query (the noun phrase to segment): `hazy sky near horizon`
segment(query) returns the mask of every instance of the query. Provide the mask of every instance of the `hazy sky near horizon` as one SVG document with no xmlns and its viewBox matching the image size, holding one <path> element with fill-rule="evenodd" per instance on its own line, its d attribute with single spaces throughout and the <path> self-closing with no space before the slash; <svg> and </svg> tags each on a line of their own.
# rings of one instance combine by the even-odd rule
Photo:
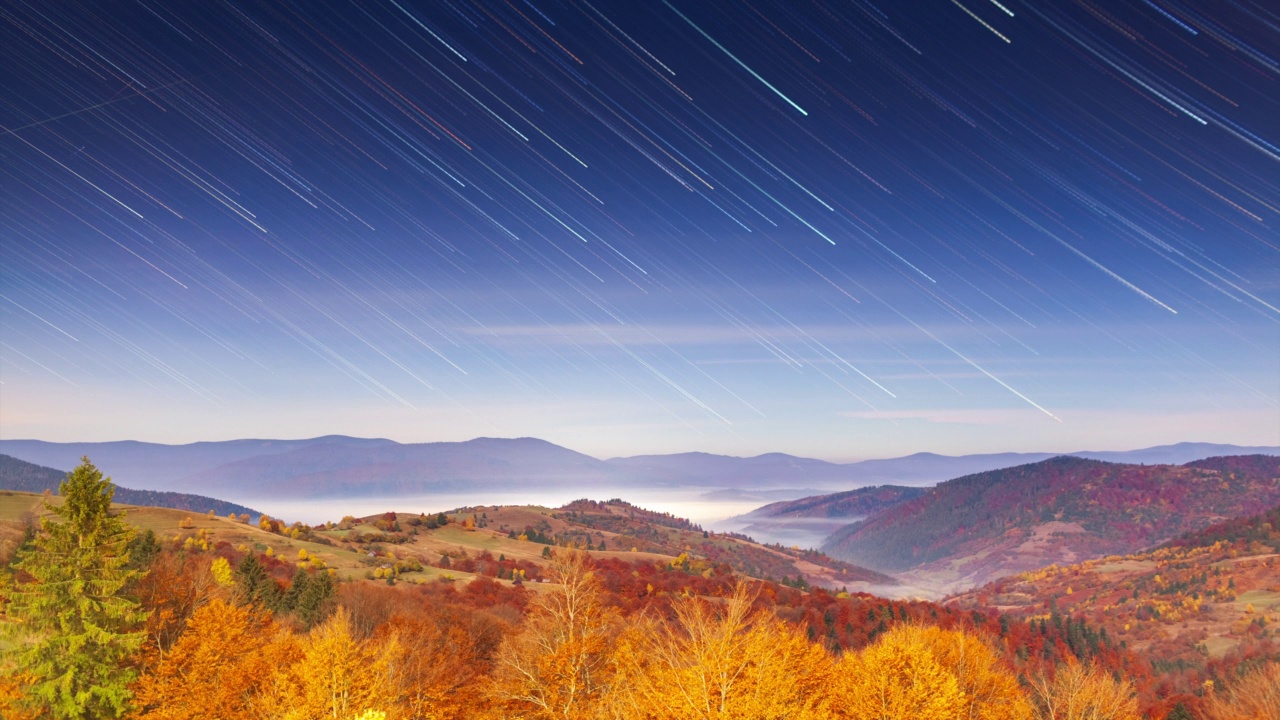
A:
<svg viewBox="0 0 1280 720">
<path fill-rule="evenodd" d="M 1186 440 L 1280 445 L 1280 16 L 1270 2 L 926 0 L 899 3 L 794 1 L 372 0 L 51 3 L 13 0 L 0 11 L 0 438 L 170 441 L 347 434 L 413 442 L 534 435 L 599 457 L 694 450 L 750 455 L 773 450 L 837 460 L 906 454 L 1127 449 Z"/>
</svg>

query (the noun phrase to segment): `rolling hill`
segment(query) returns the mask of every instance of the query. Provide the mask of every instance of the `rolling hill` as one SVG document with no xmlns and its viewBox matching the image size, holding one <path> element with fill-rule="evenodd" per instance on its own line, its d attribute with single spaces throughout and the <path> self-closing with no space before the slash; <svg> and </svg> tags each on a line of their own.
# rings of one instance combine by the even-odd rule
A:
<svg viewBox="0 0 1280 720">
<path fill-rule="evenodd" d="M 347 517 L 313 526 L 286 523 L 266 516 L 254 523 L 167 507 L 142 506 L 121 497 L 128 493 L 117 487 L 116 504 L 126 511 L 129 522 L 156 534 L 160 541 L 180 548 L 191 537 L 207 548 L 246 546 L 286 559 L 298 558 L 300 550 L 348 578 L 388 565 L 410 568 L 401 579 L 412 582 L 450 574 L 464 581 L 483 574 L 501 578 L 499 557 L 508 559 L 507 571 L 525 561 L 526 578 L 537 579 L 549 548 L 574 547 L 587 550 L 593 557 L 656 563 L 668 570 L 699 574 L 723 567 L 746 576 L 802 588 L 817 586 L 867 591 L 895 586 L 893 577 L 837 560 L 818 552 L 763 545 L 741 536 L 707 532 L 686 520 L 621 502 L 576 501 L 558 509 L 533 506 L 490 506 L 461 508 L 435 516 L 394 510 L 361 518 Z M 39 511 L 41 494 L 0 489 L 0 558 L 10 552 L 21 534 L 22 516 L 29 511 Z"/>
<path fill-rule="evenodd" d="M 981 584 L 999 576 L 1111 555 L 1132 553 L 1230 518 L 1253 514 L 1280 502 L 1280 456 L 1253 456 L 1205 459 L 1184 465 L 1129 465 L 1065 457 L 945 481 L 918 498 L 894 506 L 834 534 L 822 548 L 834 557 L 887 572 L 907 573 L 908 582 L 914 580 L 945 589 L 957 590 Z"/>
<path fill-rule="evenodd" d="M 1166 692 L 1193 692 L 1216 671 L 1215 665 L 1280 653 L 1280 505 L 1257 515 L 1232 519 L 1180 537 L 1155 550 L 1123 556 L 1111 556 L 1066 566 L 1056 566 L 1007 577 L 947 600 L 945 604 L 962 609 L 994 608 L 1023 618 L 1079 618 L 1108 629 L 1110 636 L 1152 659 L 1153 669 L 1166 680 Z"/>
</svg>

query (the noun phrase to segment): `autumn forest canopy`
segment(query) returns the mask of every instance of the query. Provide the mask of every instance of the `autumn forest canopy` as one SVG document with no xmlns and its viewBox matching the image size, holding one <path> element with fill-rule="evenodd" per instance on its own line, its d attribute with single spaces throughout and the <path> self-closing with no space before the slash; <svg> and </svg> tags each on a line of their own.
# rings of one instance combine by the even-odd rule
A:
<svg viewBox="0 0 1280 720">
<path fill-rule="evenodd" d="M 288 525 L 272 518 L 194 516 L 168 510 L 158 526 L 152 509 L 113 505 L 114 485 L 86 459 L 62 483 L 57 497 L 46 495 L 19 519 L 21 535 L 5 547 L 0 715 L 12 719 L 79 718 L 333 718 L 341 720 L 456 718 L 801 718 L 898 719 L 1273 718 L 1280 672 L 1265 612 L 1256 613 L 1237 652 L 1204 662 L 1163 667 L 1129 645 L 1152 640 L 1130 624 L 1119 627 L 1079 600 L 1080 589 L 1041 593 L 1048 604 L 1022 612 L 1004 599 L 967 596 L 949 602 L 899 601 L 751 575 L 693 550 L 664 555 L 656 541 L 662 529 L 715 538 L 684 520 L 611 503 L 578 502 L 552 515 L 577 519 L 580 535 L 528 526 L 519 533 L 490 526 L 505 516 L 502 510 L 347 518 L 320 526 Z M 1158 552 L 1167 578 L 1208 552 L 1220 560 L 1255 556 L 1268 569 L 1280 544 L 1274 512 L 1187 536 Z M 513 552 L 445 553 L 435 559 L 415 554 L 406 540 L 452 533 L 490 539 Z M 610 545 L 650 527 L 652 547 L 611 549 L 591 529 L 611 526 Z M 1200 598 L 1206 579 L 1163 594 L 1165 600 Z M 336 551 L 345 543 L 368 563 L 349 569 Z M 1168 589 L 1148 582 L 1134 596 Z M 1045 582 L 1043 574 L 1009 582 Z"/>
</svg>

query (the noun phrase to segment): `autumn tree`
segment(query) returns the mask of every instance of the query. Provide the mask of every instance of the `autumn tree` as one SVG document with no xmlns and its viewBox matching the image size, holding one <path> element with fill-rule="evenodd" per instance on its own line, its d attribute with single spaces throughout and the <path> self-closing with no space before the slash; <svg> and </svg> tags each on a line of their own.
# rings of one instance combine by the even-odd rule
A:
<svg viewBox="0 0 1280 720">
<path fill-rule="evenodd" d="M 238 607 L 216 598 L 195 612 L 179 640 L 157 666 L 140 677 L 135 687 L 135 703 L 139 711 L 138 720 L 195 720 L 208 717 L 216 708 L 216 715 L 223 720 L 254 720 L 262 716 L 261 694 L 268 685 L 262 681 L 270 677 L 277 668 L 291 665 L 298 660 L 297 644 L 279 637 L 283 631 L 272 622 L 268 615 L 248 607 Z"/>
<path fill-rule="evenodd" d="M 513 713 L 532 718 L 556 718 L 567 720 L 591 717 L 609 686 L 610 664 L 610 644 L 616 633 L 616 615 L 603 605 L 597 579 L 589 566 L 590 558 L 583 552 L 566 551 L 555 555 L 550 572 L 558 586 L 538 596 L 533 602 L 521 632 L 504 640 L 497 653 L 493 680 L 488 690 L 495 700 L 509 704 Z"/>
<path fill-rule="evenodd" d="M 406 718 L 410 720 L 438 720 L 473 718 L 475 706 L 483 699 L 478 696 L 479 681 L 489 666 L 479 651 L 476 637 L 457 625 L 444 622 L 425 610 L 411 616 L 397 615 L 379 626 L 377 635 L 380 640 L 394 638 L 407 650 L 392 659 L 391 675 Z"/>
<path fill-rule="evenodd" d="M 1280 720 L 1280 663 L 1270 662 L 1245 675 L 1222 691 L 1213 693 L 1206 704 L 1206 720 Z"/>
<path fill-rule="evenodd" d="M 954 677 L 963 696 L 962 711 L 956 718 L 971 720 L 1030 720 L 1033 711 L 1029 700 L 1013 674 L 1006 670 L 996 652 L 979 637 L 968 632 L 945 630 L 935 626 L 900 625 L 892 630 L 891 634 L 899 636 L 905 644 L 925 648 L 943 668 Z"/>
<path fill-rule="evenodd" d="M 149 573 L 136 584 L 134 594 L 148 614 L 147 619 L 143 626 L 144 640 L 141 646 L 140 665 L 144 670 L 162 659 L 181 636 L 193 614 L 217 592 L 217 583 L 210 569 L 210 559 L 206 556 L 167 551 L 156 556 L 150 566 Z"/>
<path fill-rule="evenodd" d="M 878 641 L 861 652 L 845 654 L 837 664 L 832 685 L 829 717 L 856 720 L 951 720 L 966 716 L 967 709 L 963 690 L 957 678 L 931 650 L 924 636 L 909 626 L 899 626 L 883 635 Z"/>
<path fill-rule="evenodd" d="M 1127 681 L 1117 680 L 1100 668 L 1070 662 L 1058 668 L 1051 679 L 1045 674 L 1038 675 L 1032 683 L 1033 699 L 1039 720 L 1139 720 L 1141 717 L 1133 688 Z"/>
<path fill-rule="evenodd" d="M 110 512 L 116 486 L 85 458 L 60 486 L 61 503 L 48 506 L 53 517 L 45 517 L 30 547 L 21 553 L 15 567 L 25 581 L 17 583 L 11 593 L 8 613 L 21 637 L 11 654 L 32 679 L 26 690 L 26 702 L 46 708 L 54 718 L 91 718 L 120 717 L 130 697 L 128 686 L 135 674 L 126 661 L 138 650 L 143 636 L 137 629 L 145 619 L 136 602 L 124 595 L 125 588 L 141 574 L 129 566 L 129 545 L 137 532 L 124 521 L 124 513 Z"/>
<path fill-rule="evenodd" d="M 370 710 L 385 712 L 396 703 L 397 694 L 391 671 L 392 660 L 400 651 L 401 646 L 394 636 L 370 640 L 360 640 L 353 634 L 349 616 L 345 608 L 339 607 L 329 620 L 312 630 L 303 644 L 302 657 L 292 670 L 300 680 L 300 686 L 287 718 L 346 720 Z"/>
<path fill-rule="evenodd" d="M 609 701 L 610 715 L 621 718 L 661 718 L 675 720 L 764 720 L 787 718 L 823 717 L 818 707 L 830 678 L 830 660 L 825 651 L 769 612 L 752 610 L 754 596 L 741 583 L 726 603 L 685 596 L 674 604 L 674 620 L 663 618 L 633 625 L 616 646 L 615 661 L 619 669 Z"/>
<path fill-rule="evenodd" d="M 27 673 L 18 670 L 11 661 L 7 662 L 0 661 L 0 718 L 7 720 L 38 720 L 39 708 L 25 703 L 25 689 L 32 682 L 33 677 Z"/>
</svg>

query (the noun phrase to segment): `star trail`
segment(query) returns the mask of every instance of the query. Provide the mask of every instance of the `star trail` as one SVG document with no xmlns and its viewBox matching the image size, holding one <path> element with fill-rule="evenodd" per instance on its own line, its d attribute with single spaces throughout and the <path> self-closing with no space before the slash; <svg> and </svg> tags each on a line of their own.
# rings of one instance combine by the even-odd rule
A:
<svg viewBox="0 0 1280 720">
<path fill-rule="evenodd" d="M 418 441 L 533 435 L 600 456 L 701 449 L 745 455 L 774 450 L 838 459 L 933 451 L 1118 449 L 1185 440 L 1280 444 L 1280 12 L 1271 2 L 930 0 L 897 3 L 788 1 L 413 0 L 9 2 L 0 6 L 0 436 L 60 440 L 195 440 L 341 433 Z"/>
</svg>

